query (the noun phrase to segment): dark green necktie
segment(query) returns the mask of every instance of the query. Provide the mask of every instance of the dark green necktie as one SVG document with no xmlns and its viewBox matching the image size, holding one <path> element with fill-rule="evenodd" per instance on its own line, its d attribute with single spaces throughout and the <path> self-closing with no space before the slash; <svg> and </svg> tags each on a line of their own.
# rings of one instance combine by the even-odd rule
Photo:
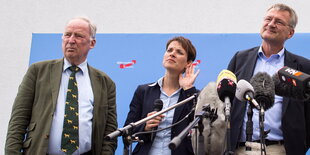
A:
<svg viewBox="0 0 310 155">
<path fill-rule="evenodd" d="M 80 69 L 80 68 L 76 66 L 72 66 L 69 68 L 72 72 L 69 78 L 67 93 L 67 95 L 65 105 L 65 111 L 63 128 L 61 146 L 62 151 L 66 153 L 67 154 L 71 154 L 76 150 L 79 148 L 79 121 L 78 116 L 79 118 L 78 101 L 78 89 L 75 75 Z"/>
</svg>

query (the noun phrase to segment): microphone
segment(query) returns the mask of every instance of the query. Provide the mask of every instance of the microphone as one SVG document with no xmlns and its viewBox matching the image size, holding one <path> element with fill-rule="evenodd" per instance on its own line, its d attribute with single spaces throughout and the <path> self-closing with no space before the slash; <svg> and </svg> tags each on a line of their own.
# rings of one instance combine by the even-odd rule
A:
<svg viewBox="0 0 310 155">
<path fill-rule="evenodd" d="M 254 75 L 250 81 L 254 89 L 254 97 L 259 104 L 262 109 L 266 110 L 272 107 L 274 103 L 275 89 L 275 87 L 272 78 L 265 72 L 258 72 L 255 76 Z"/>
<path fill-rule="evenodd" d="M 272 77 L 273 81 L 275 85 L 275 94 L 281 96 L 291 97 L 297 99 L 308 100 L 310 98 L 310 94 L 305 91 L 304 93 L 301 89 L 299 89 L 285 82 L 281 82 L 279 78 L 278 74 L 274 74 Z"/>
<path fill-rule="evenodd" d="M 162 110 L 163 105 L 163 101 L 160 99 L 156 99 L 154 102 L 154 111 L 158 112 L 158 111 Z"/>
<path fill-rule="evenodd" d="M 310 86 L 310 75 L 304 73 L 300 71 L 290 68 L 286 66 L 285 66 L 279 70 L 278 73 L 280 81 L 287 83 L 295 87 L 297 87 L 301 89 L 302 91 L 307 90 L 309 90 Z"/>
<path fill-rule="evenodd" d="M 248 116 L 246 124 L 246 131 L 245 129 L 246 135 L 246 141 L 251 142 L 252 142 L 253 128 L 253 123 L 252 119 L 253 115 L 253 105 L 256 109 L 260 110 L 260 107 L 256 100 L 254 98 L 254 89 L 252 85 L 248 82 L 245 80 L 242 79 L 238 81 L 237 85 L 236 92 L 235 96 L 241 101 L 250 101 L 252 104 L 250 104 L 251 106 L 248 107 L 247 112 L 247 116 Z M 251 147 L 246 146 L 246 151 L 250 151 L 251 149 Z"/>
<path fill-rule="evenodd" d="M 200 93 L 197 99 L 197 104 L 195 110 L 195 116 L 200 113 L 202 112 L 204 107 L 210 105 L 211 109 L 216 109 L 218 117 L 215 120 L 211 118 L 206 119 L 202 119 L 203 127 L 204 125 L 203 132 L 204 139 L 201 146 L 201 142 L 199 139 L 198 135 L 199 131 L 193 130 L 191 140 L 192 138 L 192 145 L 193 147 L 198 145 L 198 150 L 202 150 L 203 150 L 205 154 L 223 154 L 224 145 L 225 141 L 225 130 L 226 132 L 225 118 L 224 111 L 221 109 L 224 109 L 224 103 L 220 100 L 218 95 L 217 92 L 217 87 L 215 82 L 209 82 L 200 92 Z M 199 151 L 194 152 L 199 155 Z"/>
<path fill-rule="evenodd" d="M 174 137 L 168 145 L 171 150 L 177 149 L 184 138 L 191 130 L 190 136 L 191 134 L 192 144 L 195 149 L 194 152 L 196 154 L 200 154 L 200 152 L 204 152 L 210 149 L 203 149 L 206 148 L 210 148 L 210 143 L 214 139 L 217 143 L 218 139 L 223 139 L 223 134 L 221 131 L 225 130 L 225 122 L 214 122 L 218 119 L 217 110 L 218 107 L 224 107 L 218 96 L 216 91 L 216 87 L 215 82 L 210 82 L 199 94 L 197 99 L 197 103 L 195 109 L 195 119 L 185 128 L 183 130 L 180 134 Z M 222 151 L 218 148 L 222 148 L 222 142 L 218 145 L 214 145 L 213 150 Z M 213 124 L 216 128 L 215 131 L 211 131 Z M 215 133 L 211 137 L 211 132 Z M 195 130 L 191 129 L 197 126 Z M 224 120 L 223 115 L 221 120 Z"/>
<path fill-rule="evenodd" d="M 195 108 L 195 114 L 202 112 L 203 107 L 207 105 L 210 105 L 211 108 L 220 109 L 224 109 L 224 104 L 219 98 L 217 91 L 216 83 L 214 82 L 210 82 L 201 90 L 197 99 L 197 104 Z M 219 111 L 218 114 L 219 115 L 223 117 L 224 115 L 225 114 L 221 111 Z"/>
<path fill-rule="evenodd" d="M 154 102 L 154 111 L 158 112 L 158 111 L 162 110 L 163 105 L 163 101 L 160 99 L 156 99 Z M 152 132 L 151 135 L 151 142 L 154 138 L 154 132 Z M 152 131 L 156 130 L 157 128 L 158 127 L 153 127 Z"/>
<path fill-rule="evenodd" d="M 238 81 L 235 95 L 240 101 L 249 101 L 254 105 L 256 109 L 260 109 L 260 107 L 256 100 L 254 98 L 254 90 L 253 86 L 247 81 L 242 79 Z"/>
<path fill-rule="evenodd" d="M 274 103 L 275 91 L 275 87 L 271 77 L 265 72 L 259 72 L 255 75 L 254 75 L 250 81 L 255 91 L 254 92 L 254 97 L 259 104 L 261 108 L 259 112 L 259 118 L 260 136 L 261 150 L 264 151 L 265 151 L 265 139 L 270 131 L 271 130 L 265 131 L 264 130 L 264 116 L 265 110 L 267 110 L 272 107 Z"/>
<path fill-rule="evenodd" d="M 293 95 L 294 91 L 291 90 L 293 89 L 292 85 L 289 84 L 284 82 L 281 82 L 279 78 L 278 74 L 274 74 L 272 77 L 272 79 L 275 85 L 275 94 L 281 96 L 288 96 L 290 97 L 295 95 Z"/>
<path fill-rule="evenodd" d="M 300 79 L 300 76 L 294 79 L 299 79 L 300 81 L 306 81 L 308 80 L 308 82 L 296 82 L 296 80 L 295 81 L 291 78 L 287 78 L 288 76 L 289 75 L 284 75 L 284 73 L 289 74 L 289 70 L 291 74 L 293 69 L 286 67 L 285 66 L 286 69 L 284 71 L 284 67 L 278 71 L 278 74 L 274 74 L 272 78 L 274 82 L 275 86 L 275 94 L 281 96 L 291 97 L 297 99 L 308 100 L 310 97 L 310 89 L 308 89 L 309 82 L 308 78 L 304 78 L 310 76 L 304 73 L 301 73 L 295 72 L 294 76 L 297 75 L 301 75 L 303 76 L 302 78 L 307 80 L 301 80 Z M 302 83 L 304 84 L 299 84 Z M 295 85 L 296 83 L 296 87 Z"/>
<path fill-rule="evenodd" d="M 222 70 L 218 76 L 217 83 L 217 89 L 218 95 L 221 101 L 223 101 L 225 104 L 225 115 L 228 116 L 230 115 L 230 111 L 231 103 L 235 95 L 236 87 L 236 83 L 237 79 L 235 75 L 235 74 L 228 70 Z"/>
<path fill-rule="evenodd" d="M 226 132 L 225 138 L 226 142 L 226 148 L 224 154 L 230 154 L 232 153 L 231 149 L 230 136 L 230 111 L 231 103 L 235 95 L 236 87 L 236 83 L 237 79 L 235 75 L 235 74 L 228 70 L 222 70 L 219 75 L 217 81 L 217 89 L 218 95 L 221 101 L 223 101 L 225 104 L 225 112 Z"/>
</svg>

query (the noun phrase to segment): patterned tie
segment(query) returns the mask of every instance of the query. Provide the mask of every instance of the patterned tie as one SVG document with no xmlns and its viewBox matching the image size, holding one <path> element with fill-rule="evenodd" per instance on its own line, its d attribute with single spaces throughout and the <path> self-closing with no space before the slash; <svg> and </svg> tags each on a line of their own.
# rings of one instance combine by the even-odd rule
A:
<svg viewBox="0 0 310 155">
<path fill-rule="evenodd" d="M 79 122 L 78 115 L 79 117 L 78 108 L 78 89 L 76 80 L 75 75 L 80 69 L 80 68 L 76 66 L 72 66 L 69 68 L 72 72 L 69 78 L 65 107 L 65 111 L 63 128 L 61 146 L 62 151 L 66 153 L 67 154 L 71 154 L 76 150 L 79 148 Z"/>
</svg>

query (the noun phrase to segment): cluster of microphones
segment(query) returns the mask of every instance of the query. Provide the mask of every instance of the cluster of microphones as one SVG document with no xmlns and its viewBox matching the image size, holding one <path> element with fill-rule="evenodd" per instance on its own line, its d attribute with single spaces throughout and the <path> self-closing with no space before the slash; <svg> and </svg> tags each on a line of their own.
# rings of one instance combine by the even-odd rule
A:
<svg viewBox="0 0 310 155">
<path fill-rule="evenodd" d="M 217 81 L 217 90 L 218 96 L 225 106 L 225 112 L 224 110 L 227 131 L 226 132 L 226 149 L 224 154 L 230 154 L 230 128 L 230 109 L 232 101 L 235 97 L 241 101 L 247 101 L 250 106 L 250 113 L 248 110 L 248 120 L 246 128 L 246 136 L 247 140 L 251 141 L 253 124 L 251 120 L 252 113 L 251 111 L 253 107 L 259 111 L 260 140 L 260 144 L 264 144 L 265 139 L 269 131 L 264 131 L 264 112 L 273 106 L 275 98 L 275 95 L 286 97 L 289 97 L 300 100 L 309 100 L 310 96 L 310 75 L 304 73 L 300 71 L 285 66 L 272 76 L 265 72 L 259 72 L 254 75 L 249 82 L 243 79 L 240 79 L 237 84 L 237 79 L 235 75 L 231 71 L 227 70 L 223 70 L 219 75 Z M 264 145 L 261 146 L 261 150 L 265 151 Z M 251 150 L 251 148 L 246 147 L 247 150 Z"/>
<path fill-rule="evenodd" d="M 236 84 L 236 78 L 230 74 L 234 74 L 227 70 L 223 70 L 220 74 L 218 80 L 218 94 L 220 99 L 224 102 L 228 97 L 231 102 L 234 97 L 241 101 L 249 101 L 257 110 L 262 108 L 267 109 L 271 108 L 274 102 L 274 98 L 275 94 L 281 96 L 290 97 L 301 100 L 308 100 L 310 96 L 310 75 L 304 73 L 286 66 L 281 68 L 278 72 L 271 77 L 270 75 L 265 72 L 259 72 L 253 76 L 249 82 L 243 79 L 239 80 Z M 222 73 L 224 78 L 220 77 Z"/>
<path fill-rule="evenodd" d="M 216 85 L 214 86 L 216 90 L 213 95 L 212 88 L 204 89 L 200 92 L 199 96 L 196 94 L 172 106 L 162 110 L 163 102 L 159 99 L 154 102 L 154 111 L 158 111 L 158 112 L 141 120 L 132 123 L 111 133 L 105 137 L 108 141 L 114 138 L 125 134 L 132 130 L 132 129 L 161 114 L 185 103 L 198 97 L 198 103 L 206 104 L 210 101 L 202 101 L 202 98 L 214 100 L 215 93 L 217 92 L 216 96 L 224 103 L 224 112 L 227 131 L 226 134 L 226 148 L 230 148 L 229 137 L 230 139 L 230 109 L 232 101 L 235 97 L 241 101 L 246 101 L 254 108 L 262 112 L 272 107 L 274 103 L 274 96 L 276 95 L 294 98 L 300 100 L 308 100 L 310 97 L 310 75 L 304 73 L 300 71 L 285 66 L 276 73 L 272 77 L 265 72 L 259 72 L 254 75 L 249 82 L 241 78 L 238 82 L 235 74 L 228 70 L 221 71 L 217 79 Z M 208 110 L 203 113 L 214 120 L 217 119 L 217 109 L 215 110 L 208 105 Z M 174 138 L 171 143 L 173 147 L 168 146 L 171 148 L 176 148 L 184 136 L 179 136 Z M 151 137 L 154 138 L 154 133 L 158 128 L 154 128 L 151 132 Z M 184 135 L 188 132 L 190 128 L 184 129 Z M 198 122 L 200 120 L 195 118 L 194 121 Z M 190 125 L 195 126 L 192 122 Z M 204 97 L 200 96 L 202 95 L 207 95 Z M 229 152 L 229 149 L 224 152 Z"/>
</svg>

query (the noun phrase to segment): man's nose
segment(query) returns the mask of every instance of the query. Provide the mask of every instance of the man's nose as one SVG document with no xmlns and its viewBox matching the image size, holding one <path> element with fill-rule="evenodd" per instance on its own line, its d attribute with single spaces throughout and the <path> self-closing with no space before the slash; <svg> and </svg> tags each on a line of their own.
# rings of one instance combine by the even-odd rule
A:
<svg viewBox="0 0 310 155">
<path fill-rule="evenodd" d="M 270 26 L 275 27 L 276 25 L 276 20 L 275 19 L 271 20 L 268 24 Z"/>
<path fill-rule="evenodd" d="M 74 35 L 71 35 L 68 40 L 70 44 L 71 43 L 75 43 L 76 39 Z"/>
</svg>

